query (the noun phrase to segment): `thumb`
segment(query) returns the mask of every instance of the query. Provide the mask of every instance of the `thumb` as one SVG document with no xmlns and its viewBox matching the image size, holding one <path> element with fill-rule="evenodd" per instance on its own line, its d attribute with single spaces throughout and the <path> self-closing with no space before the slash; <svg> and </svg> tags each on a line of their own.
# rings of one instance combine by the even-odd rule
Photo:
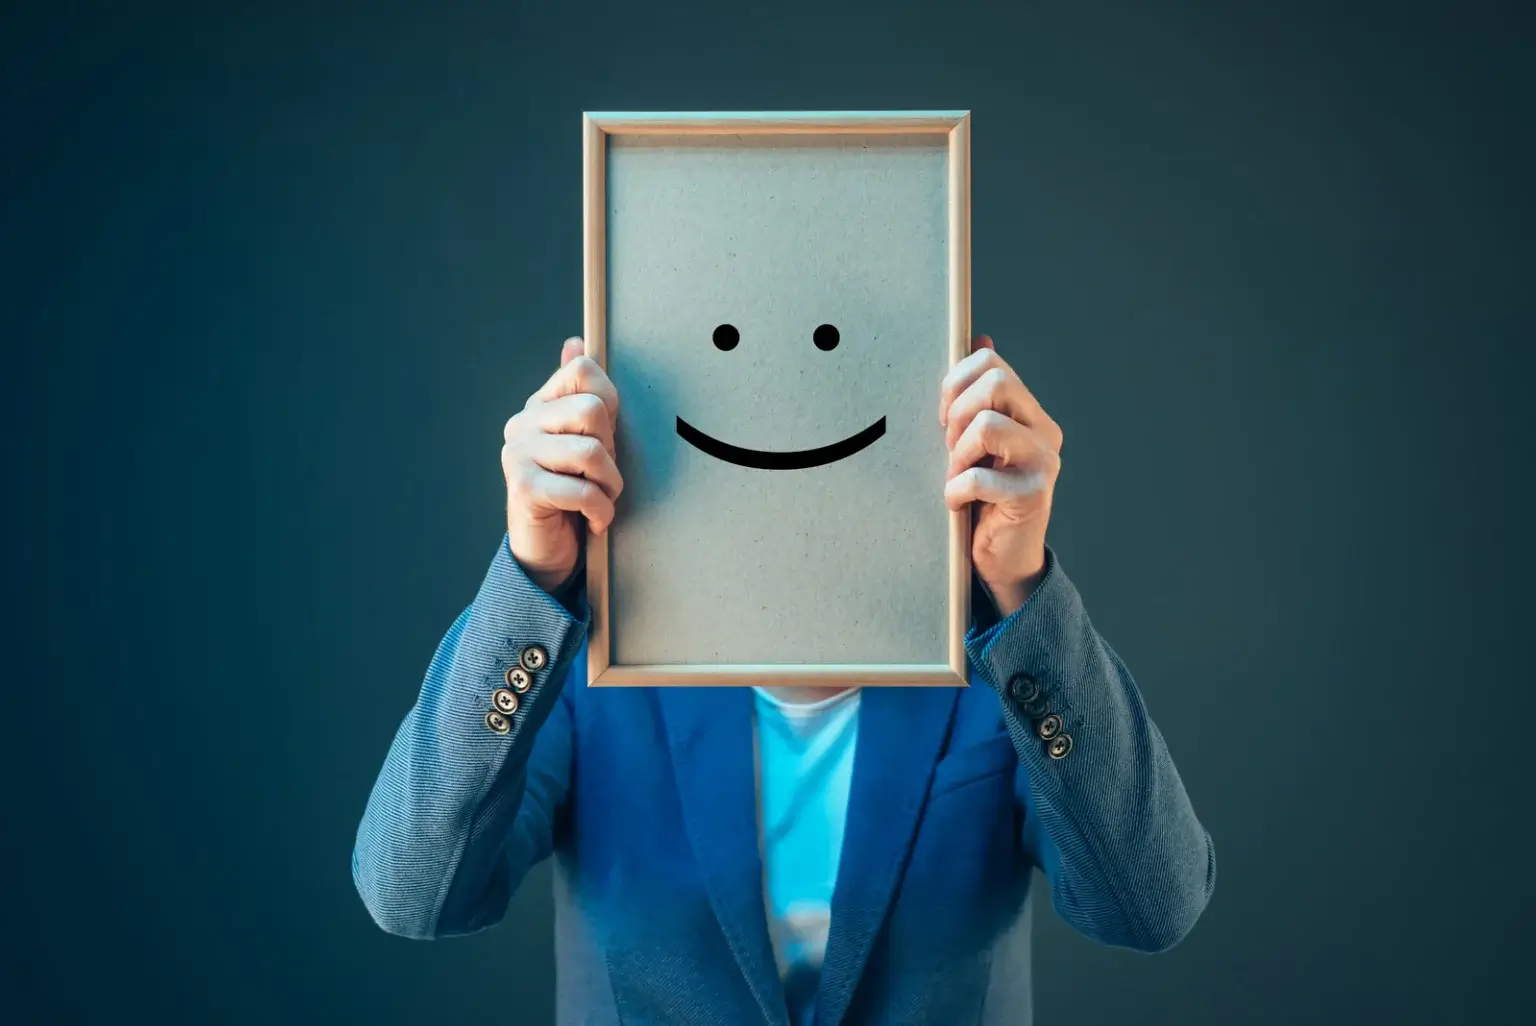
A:
<svg viewBox="0 0 1536 1026">
<path fill-rule="evenodd" d="M 577 357 L 584 354 L 585 347 L 583 339 L 579 337 L 570 337 L 565 340 L 562 346 L 560 362 L 560 366 L 564 367 Z"/>
</svg>

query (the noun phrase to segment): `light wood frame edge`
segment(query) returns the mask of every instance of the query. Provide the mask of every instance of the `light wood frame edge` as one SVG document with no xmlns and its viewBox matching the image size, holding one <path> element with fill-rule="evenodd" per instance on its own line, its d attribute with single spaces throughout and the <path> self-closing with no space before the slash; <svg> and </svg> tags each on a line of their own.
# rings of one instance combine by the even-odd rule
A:
<svg viewBox="0 0 1536 1026">
<path fill-rule="evenodd" d="M 908 112 L 640 113 L 583 113 L 583 334 L 587 354 L 606 368 L 606 139 L 610 134 L 909 134 L 929 132 L 947 135 L 949 344 L 951 366 L 969 354 L 971 345 L 970 186 L 969 111 L 912 111 Z M 766 685 L 831 686 L 857 684 L 892 686 L 969 685 L 964 641 L 971 618 L 971 514 L 969 508 L 951 513 L 949 536 L 949 650 L 947 664 L 784 664 L 612 666 L 611 662 L 609 534 L 587 539 L 586 586 L 592 617 L 588 639 L 588 686 Z"/>
</svg>

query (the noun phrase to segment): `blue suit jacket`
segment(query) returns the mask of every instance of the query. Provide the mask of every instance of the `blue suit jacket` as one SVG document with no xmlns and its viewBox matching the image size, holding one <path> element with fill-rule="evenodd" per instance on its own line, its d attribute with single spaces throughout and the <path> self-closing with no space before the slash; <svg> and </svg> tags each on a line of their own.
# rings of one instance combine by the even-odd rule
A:
<svg viewBox="0 0 1536 1026">
<path fill-rule="evenodd" d="M 352 874 L 367 908 L 381 928 L 406 937 L 433 938 L 478 931 L 498 922 L 529 868 L 555 856 L 557 993 L 560 1023 L 786 1024 L 788 1020 L 767 929 L 755 809 L 751 692 L 742 688 L 586 688 L 585 641 L 589 613 L 580 595 L 561 603 L 530 583 L 502 541 L 476 598 L 450 628 L 391 747 L 358 831 Z M 1020 1023 L 1030 1022 L 1029 889 L 1034 867 L 1043 868 L 1057 913 L 1081 932 L 1102 942 L 1147 951 L 1168 949 L 1191 930 L 1215 882 L 1213 850 L 1128 671 L 1095 631 L 1052 552 L 1045 579 L 1023 608 L 1002 622 L 975 626 L 966 640 L 973 674 L 970 688 L 868 688 L 864 692 L 847 819 L 815 1024 Z M 550 656 L 503 735 L 485 725 L 491 695 L 528 645 L 542 645 Z M 1037 731 L 1042 704 L 1061 717 L 1074 745 L 1064 758 L 1051 759 Z M 1029 677 L 1039 682 L 1042 697 L 1026 710 Z"/>
</svg>

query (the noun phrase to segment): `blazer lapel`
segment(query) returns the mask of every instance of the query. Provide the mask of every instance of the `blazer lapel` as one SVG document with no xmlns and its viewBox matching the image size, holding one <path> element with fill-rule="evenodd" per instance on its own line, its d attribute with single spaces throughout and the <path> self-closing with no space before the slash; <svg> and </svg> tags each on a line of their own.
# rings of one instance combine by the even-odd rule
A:
<svg viewBox="0 0 1536 1026">
<path fill-rule="evenodd" d="M 907 860 L 936 761 L 949 732 L 959 688 L 944 687 L 871 687 L 863 689 L 860 701 L 858 736 L 843 845 L 832 902 L 830 930 L 817 999 L 816 1026 L 837 1026 L 847 1010 Z"/>
<path fill-rule="evenodd" d="M 787 1024 L 787 1010 L 768 931 L 758 826 L 751 689 L 740 687 L 705 687 L 685 686 L 654 689 L 664 720 L 685 824 L 709 899 L 733 953 L 768 1023 Z"/>
</svg>

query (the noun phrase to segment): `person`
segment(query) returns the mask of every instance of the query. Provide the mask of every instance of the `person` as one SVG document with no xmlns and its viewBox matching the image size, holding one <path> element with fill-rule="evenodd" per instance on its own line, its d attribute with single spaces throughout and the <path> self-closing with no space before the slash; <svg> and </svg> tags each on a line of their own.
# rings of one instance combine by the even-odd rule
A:
<svg viewBox="0 0 1536 1026">
<path fill-rule="evenodd" d="M 613 455 L 619 395 L 578 338 L 565 341 L 559 369 L 506 424 L 501 459 L 508 493 L 506 533 L 473 600 L 450 627 L 389 750 L 358 829 L 352 865 L 356 888 L 379 927 L 407 938 L 438 938 L 477 932 L 503 920 L 510 897 L 534 865 L 554 856 L 557 1021 L 565 1023 L 809 1024 L 1018 1023 L 1031 1021 L 1030 888 L 1034 868 L 1042 869 L 1057 914 L 1089 939 L 1142 952 L 1166 952 L 1189 933 L 1209 901 L 1215 878 L 1214 850 L 1130 672 L 1092 626 L 1079 595 L 1045 540 L 1063 433 L 985 335 L 940 382 L 937 422 L 951 456 L 942 495 L 951 509 L 973 508 L 974 618 L 966 638 L 971 688 L 585 688 L 584 536 L 608 530 L 623 483 Z"/>
</svg>

